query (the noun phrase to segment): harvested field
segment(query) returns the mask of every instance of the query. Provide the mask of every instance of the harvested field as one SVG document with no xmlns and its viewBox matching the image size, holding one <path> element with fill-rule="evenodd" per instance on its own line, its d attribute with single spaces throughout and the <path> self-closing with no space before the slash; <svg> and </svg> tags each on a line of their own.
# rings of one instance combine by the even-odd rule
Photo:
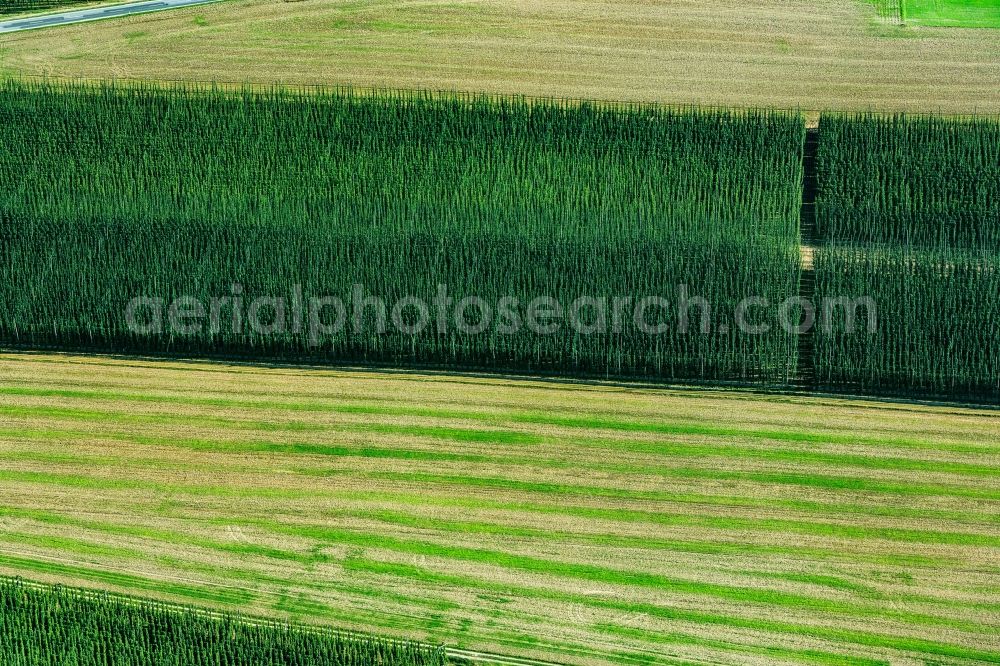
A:
<svg viewBox="0 0 1000 666">
<path fill-rule="evenodd" d="M 7 36 L 0 40 L 0 73 L 91 78 L 121 78 L 444 89 L 527 95 L 826 110 L 887 110 L 1000 113 L 1000 35 L 997 31 L 895 26 L 880 20 L 869 0 L 640 0 L 625 2 L 586 0 L 532 1 L 466 0 L 372 1 L 312 0 L 290 3 L 267 0 L 231 0 L 214 6 Z"/>
<path fill-rule="evenodd" d="M 996 412 L 947 407 L 506 379 L 9 354 L 0 356 L 0 572 L 507 653 L 583 664 L 676 663 L 697 659 L 726 663 L 903 663 L 913 658 L 971 664 L 1000 660 L 1000 441 Z"/>
</svg>

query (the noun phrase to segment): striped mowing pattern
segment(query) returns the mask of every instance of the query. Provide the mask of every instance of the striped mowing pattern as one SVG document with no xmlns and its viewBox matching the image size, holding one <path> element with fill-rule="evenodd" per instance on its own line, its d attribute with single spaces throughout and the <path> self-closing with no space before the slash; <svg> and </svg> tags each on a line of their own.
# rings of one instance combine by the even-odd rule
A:
<svg viewBox="0 0 1000 666">
<path fill-rule="evenodd" d="M 392 303 L 411 295 L 430 301 L 444 283 L 456 302 L 471 294 L 496 305 L 502 297 L 518 298 L 521 322 L 531 299 L 551 295 L 567 306 L 578 297 L 671 296 L 681 284 L 714 304 L 721 320 L 731 321 L 735 305 L 748 294 L 780 302 L 796 292 L 803 120 L 789 113 L 675 110 L 639 105 L 617 108 L 474 97 L 452 98 L 403 93 L 380 98 L 340 92 L 257 94 L 6 83 L 0 94 L 0 340 L 18 344 L 205 353 L 222 352 L 296 360 L 413 363 L 464 367 L 782 383 L 794 372 L 796 348 L 792 337 L 778 328 L 766 335 L 745 335 L 736 330 L 709 336 L 666 333 L 653 340 L 634 329 L 585 337 L 567 329 L 555 336 L 498 334 L 499 320 L 484 335 L 440 334 L 435 326 L 419 335 L 377 335 L 371 311 L 363 332 L 346 331 L 311 349 L 303 333 L 260 337 L 227 331 L 190 337 L 133 335 L 125 327 L 125 306 L 132 297 L 227 296 L 236 281 L 244 287 L 244 303 L 261 296 L 288 296 L 296 283 L 309 295 L 349 297 L 354 283 Z"/>
<path fill-rule="evenodd" d="M 983 411 L 728 393 L 658 391 L 575 384 L 72 358 L 0 356 L 0 481 L 8 491 L 0 516 L 0 572 L 228 609 L 576 664 L 667 664 L 688 661 L 836 664 L 918 661 L 989 663 L 999 659 L 998 628 L 1000 449 L 995 414 Z"/>
</svg>

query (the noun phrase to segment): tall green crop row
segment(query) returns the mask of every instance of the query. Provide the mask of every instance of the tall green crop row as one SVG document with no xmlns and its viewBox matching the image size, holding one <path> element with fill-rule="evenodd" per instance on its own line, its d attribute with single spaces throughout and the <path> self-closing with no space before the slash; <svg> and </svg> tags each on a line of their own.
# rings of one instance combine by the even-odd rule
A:
<svg viewBox="0 0 1000 666">
<path fill-rule="evenodd" d="M 249 623 L 236 616 L 200 613 L 194 610 L 181 611 L 149 601 L 129 600 L 103 595 L 89 595 L 66 588 L 30 586 L 17 580 L 1 579 L 0 584 L 0 663 L 9 665 L 56 666 L 75 664 L 90 666 L 216 666 L 223 664 L 230 666 L 366 666 L 444 666 L 449 660 L 437 649 L 369 637 L 348 637 L 330 632 L 272 623 Z"/>
<path fill-rule="evenodd" d="M 719 379 L 781 383 L 795 370 L 794 337 L 778 329 L 755 336 L 724 328 L 741 298 L 760 295 L 777 303 L 796 293 L 798 281 L 798 218 L 803 130 L 801 118 L 766 112 L 740 114 L 637 106 L 612 108 L 477 97 L 451 98 L 420 94 L 355 95 L 346 92 L 264 93 L 5 84 L 0 93 L 0 341 L 14 344 L 193 353 L 220 353 L 315 361 L 379 362 L 674 379 Z M 125 328 L 125 305 L 136 296 L 207 299 L 233 295 L 235 284 L 245 305 L 259 296 L 292 298 L 297 284 L 305 297 L 333 296 L 350 303 L 356 286 L 390 304 L 412 295 L 430 303 L 443 285 L 454 304 L 475 295 L 494 308 L 504 297 L 518 302 L 510 311 L 523 326 L 512 334 L 496 316 L 481 334 L 439 329 L 436 322 L 419 333 L 379 332 L 373 310 L 313 346 L 301 327 L 261 334 L 205 327 L 195 334 L 137 334 Z M 588 334 L 567 326 L 543 336 L 524 326 L 532 300 L 551 296 L 566 307 L 581 297 L 607 299 L 606 322 L 614 299 L 662 295 L 672 303 L 649 316 L 667 329 L 654 335 L 638 331 L 627 314 L 625 326 Z M 693 328 L 679 331 L 681 290 L 713 307 L 711 333 L 697 331 L 701 310 L 692 310 Z M 586 324 L 599 325 L 602 308 L 592 305 L 579 310 Z M 466 309 L 466 322 L 478 323 L 479 306 Z"/>
<path fill-rule="evenodd" d="M 816 294 L 819 299 L 870 297 L 878 317 L 874 333 L 860 326 L 850 333 L 837 321 L 832 331 L 816 335 L 815 367 L 821 385 L 833 388 L 849 387 L 862 391 L 926 393 L 989 400 L 1000 400 L 1000 124 L 995 121 L 897 117 L 893 118 L 826 116 L 820 124 L 818 226 L 824 245 L 816 254 Z"/>
</svg>

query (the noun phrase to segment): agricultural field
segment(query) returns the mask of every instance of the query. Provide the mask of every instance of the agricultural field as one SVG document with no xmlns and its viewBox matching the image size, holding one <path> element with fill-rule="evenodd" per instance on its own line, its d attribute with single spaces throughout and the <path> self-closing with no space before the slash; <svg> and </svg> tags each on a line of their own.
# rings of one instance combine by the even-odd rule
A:
<svg viewBox="0 0 1000 666">
<path fill-rule="evenodd" d="M 822 241 L 906 246 L 963 248 L 987 253 L 1000 251 L 1000 121 L 983 118 L 958 121 L 944 118 L 913 116 L 884 116 L 826 114 L 821 118 L 818 172 L 817 233 Z"/>
<path fill-rule="evenodd" d="M 862 391 L 925 391 L 997 401 L 1000 396 L 1000 326 L 1000 227 L 1000 124 L 993 120 L 950 121 L 937 118 L 823 115 L 819 126 L 817 232 L 821 245 L 816 255 L 817 296 L 869 294 L 877 305 L 878 321 L 876 334 L 864 337 L 840 332 L 817 336 L 815 364 L 821 386 L 853 385 Z"/>
<path fill-rule="evenodd" d="M 0 477 L 6 490 L 0 514 L 0 573 L 240 612 L 578 664 L 668 664 L 698 660 L 722 663 L 986 663 L 1000 659 L 1000 540 L 996 528 L 1000 496 L 1000 443 L 995 412 L 962 408 L 512 379 L 9 354 L 0 357 Z"/>
<path fill-rule="evenodd" d="M 995 119 L 823 114 L 817 131 L 815 230 L 802 230 L 806 125 L 802 114 L 771 111 L 721 111 L 639 104 L 612 105 L 404 92 L 370 95 L 343 90 L 288 92 L 146 86 L 7 84 L 0 87 L 0 275 L 0 341 L 17 347 L 234 357 L 328 364 L 352 363 L 702 382 L 934 397 L 994 403 L 1000 398 L 998 251 L 1000 247 L 1000 124 Z M 817 313 L 831 313 L 806 339 L 778 323 L 774 310 L 800 295 L 810 296 Z M 578 320 L 548 329 L 529 325 L 539 297 L 553 299 L 562 313 L 577 310 Z M 736 321 L 749 297 L 767 303 L 750 323 L 768 326 L 762 333 Z M 644 328 L 633 313 L 652 297 L 665 303 L 640 318 L 663 328 Z M 870 303 L 849 314 L 827 304 L 864 297 Z M 181 307 L 202 312 L 192 328 L 176 322 Z M 814 273 L 815 293 L 804 292 L 807 271 Z M 148 302 L 136 318 L 135 299 Z"/>
<path fill-rule="evenodd" d="M 241 616 L 202 612 L 194 608 L 173 608 L 159 602 L 148 602 L 56 586 L 41 586 L 20 580 L 0 580 L 0 606 L 3 610 L 0 635 L 0 657 L 4 664 L 114 664 L 118 666 L 178 665 L 189 666 L 217 666 L 221 664 L 253 664 L 257 666 L 272 666 L 322 664 L 326 666 L 362 666 L 370 663 L 385 666 L 444 666 L 449 663 L 438 649 L 365 637 L 349 637 L 293 625 L 249 621 Z"/>
<path fill-rule="evenodd" d="M 1000 31 L 996 0 L 635 0 L 458 0 L 230 0 L 190 9 L 0 37 L 0 578 L 0 664 L 273 666 L 465 666 L 466 649 L 511 664 L 586 666 L 692 664 L 1000 664 Z M 68 0 L 12 0 L 2 12 L 68 4 Z M 794 330 L 811 305 L 814 328 Z"/>
<path fill-rule="evenodd" d="M 1000 34 L 992 30 L 961 30 L 923 26 L 900 28 L 879 20 L 869 0 L 731 0 L 596 2 L 589 0 L 542 2 L 486 0 L 371 1 L 311 0 L 290 3 L 267 0 L 228 0 L 220 4 L 160 14 L 0 37 L 0 71 L 18 75 L 96 79 L 119 78 L 294 85 L 349 85 L 357 87 L 423 89 L 745 107 L 800 108 L 810 110 L 875 110 L 1000 114 Z"/>
<path fill-rule="evenodd" d="M 709 335 L 680 327 L 676 304 L 655 320 L 672 322 L 654 338 L 631 323 L 635 303 L 652 296 L 674 298 L 682 287 L 715 307 L 714 320 L 730 322 L 740 301 L 754 295 L 778 304 L 798 292 L 803 119 L 790 113 L 674 110 L 646 105 L 609 108 L 517 100 L 408 94 L 370 97 L 341 92 L 295 94 L 65 86 L 24 86 L 10 82 L 0 93 L 0 220 L 0 339 L 8 344 L 146 352 L 238 355 L 297 361 L 379 363 L 528 371 L 785 384 L 795 374 L 796 340 L 780 326 L 757 336 L 720 325 Z M 330 297 L 344 304 L 341 329 L 316 337 L 282 320 L 280 330 L 256 331 L 220 323 L 183 336 L 174 327 L 137 334 L 126 316 L 134 297 L 209 301 L 233 295 L 234 282 L 244 303 L 291 296 L 297 284 L 302 301 Z M 390 305 L 417 298 L 429 307 L 443 287 L 454 303 L 480 298 L 497 317 L 476 306 L 463 319 L 476 325 L 466 331 L 453 316 L 411 332 L 368 308 L 359 313 L 358 288 Z M 553 297 L 566 309 L 582 299 L 632 299 L 618 330 L 593 307 L 581 313 L 592 333 L 565 325 L 548 335 L 507 321 L 530 322 L 530 305 L 538 297 Z M 510 319 L 499 316 L 503 299 L 513 299 Z M 327 309 L 321 322 L 333 327 L 334 308 Z"/>
<path fill-rule="evenodd" d="M 873 0 L 879 17 L 908 26 L 920 26 L 962 28 L 1000 28 L 1000 0 Z"/>
</svg>

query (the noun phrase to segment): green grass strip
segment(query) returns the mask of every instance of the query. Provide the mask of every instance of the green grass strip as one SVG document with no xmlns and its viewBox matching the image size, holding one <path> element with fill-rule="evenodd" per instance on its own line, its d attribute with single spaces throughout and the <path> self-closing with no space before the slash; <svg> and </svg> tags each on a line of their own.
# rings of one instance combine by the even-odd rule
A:
<svg viewBox="0 0 1000 666">
<path fill-rule="evenodd" d="M 541 412 L 508 410 L 497 412 L 432 408 L 408 405 L 389 406 L 371 403 L 319 402 L 289 402 L 254 397 L 226 398 L 195 396 L 177 396 L 103 390 L 57 389 L 29 386 L 0 386 L 0 394 L 30 397 L 54 397 L 91 400 L 98 399 L 245 409 L 249 407 L 289 411 L 351 414 L 392 417 L 413 417 L 481 421 L 496 425 L 507 423 L 677 436 L 703 436 L 724 439 L 753 439 L 804 444 L 838 444 L 881 448 L 894 447 L 965 453 L 981 453 L 1000 450 L 1000 438 L 975 443 L 948 441 L 930 442 L 902 437 L 874 437 L 857 433 L 846 434 L 837 432 L 808 432 L 759 428 L 726 427 L 702 423 L 657 422 L 631 420 L 602 416 L 567 416 Z"/>
<path fill-rule="evenodd" d="M 140 590 L 179 597 L 198 602 L 207 602 L 232 606 L 246 606 L 255 599 L 255 595 L 248 591 L 240 589 L 212 589 L 168 582 L 161 582 L 117 572 L 93 569 L 65 564 L 0 554 L 0 565 L 12 570 L 19 570 L 91 581 L 124 589 Z"/>
</svg>

